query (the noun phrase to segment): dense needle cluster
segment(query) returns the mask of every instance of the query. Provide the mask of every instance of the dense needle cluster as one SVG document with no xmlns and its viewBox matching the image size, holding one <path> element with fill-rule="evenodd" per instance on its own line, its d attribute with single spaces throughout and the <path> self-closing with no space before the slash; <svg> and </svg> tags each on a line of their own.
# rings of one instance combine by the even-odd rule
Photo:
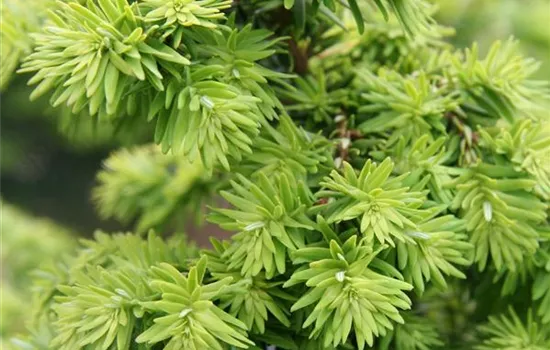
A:
<svg viewBox="0 0 550 350">
<path fill-rule="evenodd" d="M 260 0 L 242 1 L 220 0 L 64 0 L 34 13 L 12 12 L 26 22 L 2 23 L 3 52 L 2 87 L 9 81 L 4 76 L 20 65 L 19 73 L 31 73 L 29 84 L 36 85 L 31 98 L 46 95 L 57 106 L 80 128 L 107 123 L 128 136 L 147 128 L 148 142 L 112 153 L 99 173 L 93 199 L 101 216 L 136 225 L 136 233 L 96 234 L 93 240 L 82 241 L 81 248 L 38 270 L 33 283 L 35 311 L 28 321 L 28 333 L 15 337 L 9 346 L 27 349 L 274 349 L 480 349 L 540 350 L 550 348 L 550 145 L 549 92 L 547 83 L 531 78 L 539 63 L 521 56 L 515 40 L 495 43 L 484 57 L 479 57 L 477 46 L 461 51 L 443 41 L 450 31 L 432 21 L 433 6 L 423 0 Z M 190 215 L 234 233 L 227 241 L 212 240 L 213 249 L 199 251 L 179 233 L 166 238 L 159 234 L 182 231 Z M 3 0 L 13 5 L 5 11 L 15 11 L 18 0 Z"/>
</svg>

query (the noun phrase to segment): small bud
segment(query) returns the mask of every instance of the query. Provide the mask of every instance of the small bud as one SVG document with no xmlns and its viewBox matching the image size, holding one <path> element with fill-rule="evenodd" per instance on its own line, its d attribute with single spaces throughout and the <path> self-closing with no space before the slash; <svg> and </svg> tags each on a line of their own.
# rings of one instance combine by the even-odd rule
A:
<svg viewBox="0 0 550 350">
<path fill-rule="evenodd" d="M 410 231 L 406 233 L 409 235 L 409 236 L 425 240 L 427 240 L 431 237 L 429 235 L 423 232 L 415 231 Z"/>
<path fill-rule="evenodd" d="M 264 222 L 255 222 L 248 225 L 243 229 L 246 231 L 253 231 L 258 229 L 264 227 Z"/>
<path fill-rule="evenodd" d="M 44 31 L 53 34 L 62 34 L 66 31 L 64 29 L 57 27 L 49 26 L 44 28 Z"/>
<path fill-rule="evenodd" d="M 483 211 L 484 217 L 487 222 L 491 222 L 492 218 L 492 206 L 490 202 L 489 201 L 485 201 L 483 204 Z"/>
<path fill-rule="evenodd" d="M 192 310 L 193 309 L 187 308 L 186 308 L 182 310 L 179 315 L 179 318 L 183 318 L 189 314 Z"/>
<path fill-rule="evenodd" d="M 335 168 L 339 168 L 343 165 L 342 164 L 343 161 L 341 157 L 338 157 L 334 159 L 334 162 Z"/>
<path fill-rule="evenodd" d="M 343 282 L 345 278 L 345 273 L 344 271 L 340 271 L 335 274 L 336 281 L 337 280 L 339 282 Z"/>
<path fill-rule="evenodd" d="M 341 140 L 341 144 L 343 149 L 348 149 L 351 143 L 351 140 L 348 138 L 342 138 Z"/>
<path fill-rule="evenodd" d="M 119 288 L 118 288 L 114 290 L 116 291 L 115 292 L 120 295 L 127 298 L 130 298 L 129 294 L 124 290 Z"/>
<path fill-rule="evenodd" d="M 201 99 L 202 104 L 206 106 L 208 109 L 212 109 L 214 107 L 214 103 L 209 97 L 205 96 L 201 96 L 200 101 Z"/>
<path fill-rule="evenodd" d="M 345 116 L 343 115 L 337 115 L 334 119 L 335 122 L 338 123 L 339 123 L 345 120 Z"/>
</svg>

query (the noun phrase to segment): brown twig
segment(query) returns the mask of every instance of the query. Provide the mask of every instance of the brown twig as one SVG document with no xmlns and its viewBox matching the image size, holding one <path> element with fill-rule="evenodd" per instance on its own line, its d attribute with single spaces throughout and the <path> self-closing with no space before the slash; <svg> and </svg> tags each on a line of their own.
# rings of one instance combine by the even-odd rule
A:
<svg viewBox="0 0 550 350">
<path fill-rule="evenodd" d="M 342 114 L 336 117 L 337 127 L 337 131 L 340 141 L 338 145 L 338 154 L 341 161 L 345 161 L 349 160 L 349 149 L 352 140 L 360 139 L 363 136 L 359 130 L 353 129 L 348 129 L 348 121 L 347 117 Z"/>
<path fill-rule="evenodd" d="M 448 112 L 445 114 L 445 118 L 449 119 L 452 123 L 460 135 L 462 139 L 460 143 L 460 147 L 462 155 L 459 162 L 462 164 L 471 164 L 476 162 L 477 156 L 474 148 L 478 144 L 480 137 L 479 132 L 472 131 L 470 127 L 462 122 L 456 113 L 452 112 Z"/>
<path fill-rule="evenodd" d="M 294 72 L 300 75 L 304 75 L 308 72 L 309 68 L 309 60 L 308 47 L 300 47 L 294 38 L 290 38 L 287 42 L 288 42 L 289 50 L 294 60 Z"/>
</svg>

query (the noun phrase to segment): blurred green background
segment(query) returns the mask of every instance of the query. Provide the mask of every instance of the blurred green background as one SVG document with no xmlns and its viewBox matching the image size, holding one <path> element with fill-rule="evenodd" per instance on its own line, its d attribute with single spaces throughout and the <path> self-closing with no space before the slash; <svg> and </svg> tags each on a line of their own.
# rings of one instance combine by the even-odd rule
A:
<svg viewBox="0 0 550 350">
<path fill-rule="evenodd" d="M 97 227 L 108 231 L 126 228 L 114 221 L 101 221 L 91 202 L 91 190 L 102 162 L 112 150 L 129 143 L 148 139 L 147 132 L 137 135 L 121 135 L 113 139 L 113 129 L 106 126 L 83 128 L 77 133 L 72 132 L 71 124 L 66 124 L 67 117 L 49 108 L 45 100 L 29 102 L 30 87 L 25 86 L 29 76 L 18 76 L 11 81 L 7 90 L 1 94 L 1 127 L 0 150 L 2 213 L 2 247 L 0 259 L 2 266 L 2 324 L 0 328 L 0 349 L 5 335 L 21 328 L 21 318 L 24 312 L 18 305 L 24 305 L 25 296 L 18 292 L 22 286 L 29 286 L 25 272 L 46 259 L 54 257 L 72 244 L 70 237 L 75 235 L 90 236 Z M 441 8 L 435 18 L 441 23 L 456 28 L 456 35 L 451 39 L 459 48 L 470 46 L 473 41 L 477 41 L 484 52 L 494 40 L 504 40 L 512 35 L 521 41 L 523 51 L 541 62 L 538 78 L 550 81 L 550 0 L 434 0 Z M 77 123 L 90 123 L 84 117 Z M 34 252 L 30 256 L 24 252 Z M 32 217 L 47 218 L 38 220 Z"/>
<path fill-rule="evenodd" d="M 455 28 L 456 34 L 452 41 L 458 47 L 465 47 L 470 46 L 472 42 L 477 41 L 482 49 L 487 49 L 496 40 L 504 40 L 512 36 L 520 40 L 523 52 L 541 62 L 541 68 L 538 74 L 538 79 L 550 80 L 550 0 L 435 0 L 440 9 L 436 17 L 439 22 Z"/>
</svg>

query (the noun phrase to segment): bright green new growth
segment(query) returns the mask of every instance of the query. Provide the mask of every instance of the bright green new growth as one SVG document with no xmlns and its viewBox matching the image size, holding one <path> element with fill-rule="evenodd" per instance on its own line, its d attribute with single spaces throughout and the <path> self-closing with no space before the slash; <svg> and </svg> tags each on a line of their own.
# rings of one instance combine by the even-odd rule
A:
<svg viewBox="0 0 550 350">
<path fill-rule="evenodd" d="M 405 242 L 416 228 L 415 224 L 411 219 L 420 219 L 430 214 L 428 210 L 418 210 L 423 201 L 423 193 L 416 191 L 411 191 L 401 183 L 405 176 L 388 179 L 393 169 L 391 159 L 387 158 L 378 166 L 367 160 L 358 177 L 349 163 L 344 163 L 343 177 L 333 170 L 330 178 L 319 184 L 328 189 L 317 193 L 317 197 L 329 197 L 328 202 L 323 210 L 331 214 L 327 215 L 328 223 L 345 221 L 357 218 L 360 223 L 360 232 L 366 236 L 369 241 L 377 241 L 382 244 L 387 243 L 394 247 L 396 241 Z"/>
<path fill-rule="evenodd" d="M 282 300 L 295 300 L 295 297 L 284 292 L 281 286 L 283 282 L 271 282 L 265 278 L 265 274 L 261 273 L 253 277 L 249 276 L 243 276 L 238 268 L 229 268 L 228 260 L 232 257 L 226 253 L 229 245 L 228 242 L 221 243 L 215 240 L 211 240 L 215 250 L 204 252 L 208 257 L 208 268 L 212 275 L 212 280 L 217 280 L 231 277 L 235 283 L 234 288 L 226 289 L 220 297 L 221 302 L 220 307 L 223 309 L 228 309 L 228 312 L 239 319 L 246 324 L 247 328 L 259 333 L 264 334 L 266 326 L 265 323 L 269 319 L 268 312 L 276 318 L 279 322 L 288 327 L 290 324 L 288 317 L 289 312 L 282 304 Z"/>
<path fill-rule="evenodd" d="M 189 271 L 187 277 L 183 276 L 177 269 L 170 265 L 165 263 L 157 267 L 152 267 L 151 271 L 154 276 L 150 284 L 153 289 L 162 293 L 161 300 L 143 303 L 144 307 L 150 310 L 160 312 L 165 316 L 157 317 L 152 321 L 156 323 L 136 338 L 136 342 L 153 344 L 168 339 L 165 349 L 223 349 L 219 341 L 239 347 L 245 347 L 252 342 L 246 338 L 246 325 L 221 310 L 211 301 L 221 294 L 226 286 L 232 281 L 230 277 L 211 284 L 201 285 L 206 269 L 206 257 L 202 257 Z"/>
<path fill-rule="evenodd" d="M 59 286 L 58 288 L 62 295 L 55 298 L 56 303 L 52 308 L 57 315 L 57 319 L 54 324 L 57 328 L 57 336 L 51 341 L 51 346 L 61 349 L 70 349 L 89 346 L 100 349 L 108 349 L 114 342 L 118 348 L 128 348 L 132 340 L 131 337 L 136 319 L 143 315 L 143 308 L 138 302 L 152 293 L 139 275 L 124 271 L 108 272 L 100 268 L 91 267 L 75 275 L 73 286 Z M 88 318 L 95 315 L 92 323 Z M 85 318 L 81 315 L 91 315 Z"/>
<path fill-rule="evenodd" d="M 412 286 L 398 279 L 388 277 L 367 267 L 384 246 L 375 251 L 357 241 L 357 237 L 353 236 L 341 245 L 334 240 L 330 240 L 330 248 L 303 248 L 294 254 L 294 262 L 309 262 L 309 268 L 297 270 L 285 284 L 286 288 L 302 281 L 311 289 L 292 306 L 291 311 L 295 311 L 314 304 L 315 306 L 303 324 L 303 328 L 315 324 L 311 336 L 321 339 L 324 347 L 331 345 L 335 347 L 339 344 L 346 342 L 353 327 L 358 348 L 365 349 L 365 343 L 372 347 L 375 336 L 384 336 L 387 329 L 393 329 L 392 322 L 404 323 L 398 309 L 409 309 L 411 301 L 402 290 L 411 290 Z"/>
<path fill-rule="evenodd" d="M 58 2 L 33 14 L 21 13 L 22 26 L 11 20 L 1 24 L 7 73 L 22 62 L 20 72 L 33 74 L 29 83 L 37 84 L 31 98 L 43 95 L 64 111 L 63 122 L 77 129 L 106 124 L 141 145 L 113 152 L 99 173 L 93 195 L 100 216 L 135 225 L 137 234 L 97 234 L 71 255 L 41 265 L 33 280 L 34 314 L 28 319 L 28 333 L 14 338 L 12 345 L 17 349 L 118 350 L 273 348 L 293 350 L 368 349 L 422 350 L 433 349 L 546 349 L 550 344 L 550 164 L 550 123 L 547 113 L 549 84 L 532 79 L 538 63 L 519 54 L 515 40 L 494 44 L 484 58 L 478 58 L 478 48 L 457 50 L 443 40 L 451 31 L 432 22 L 433 7 L 421 0 L 262 0 L 240 1 L 218 0 L 91 0 Z M 167 238 L 159 232 L 181 232 L 191 215 L 201 223 L 207 220 L 234 234 L 223 242 L 212 239 L 213 248 L 200 252 L 179 233 Z M 146 144 L 136 135 L 146 129 Z M 2 88 L 9 82 L 2 68 Z M 25 23 L 44 23 L 42 29 Z"/>
<path fill-rule="evenodd" d="M 471 232 L 471 241 L 476 246 L 475 260 L 482 271 L 485 267 L 490 253 L 495 268 L 500 269 L 504 264 L 513 271 L 517 262 L 521 262 L 525 254 L 534 254 L 539 245 L 537 225 L 546 221 L 548 206 L 534 195 L 529 193 L 533 188 L 535 181 L 518 178 L 518 174 L 514 170 L 507 168 L 502 169 L 497 166 L 485 166 L 481 165 L 470 169 L 457 179 L 457 192 L 452 204 L 452 208 L 459 209 L 466 213 L 462 216 L 467 223 L 466 229 Z M 507 177 L 502 178 L 498 175 L 498 171 Z"/>
<path fill-rule="evenodd" d="M 195 25 L 202 26 L 208 28 L 216 28 L 216 20 L 222 19 L 225 15 L 220 11 L 231 6 L 231 0 L 221 1 L 214 0 L 198 2 L 190 0 L 162 1 L 160 0 L 145 0 L 142 5 L 145 15 L 145 20 L 159 25 L 162 30 L 166 30 L 164 37 L 173 36 L 176 38 L 183 36 L 183 27 L 189 27 Z M 175 48 L 179 46 L 177 40 L 174 44 Z"/>
<path fill-rule="evenodd" d="M 286 262 L 288 253 L 305 246 L 305 236 L 308 230 L 313 230 L 313 223 L 305 214 L 305 208 L 311 204 L 311 197 L 305 184 L 296 178 L 289 178 L 283 173 L 277 176 L 271 181 L 261 172 L 258 177 L 258 186 L 240 175 L 240 183 L 231 182 L 234 194 L 224 191 L 220 193 L 225 200 L 234 206 L 239 210 L 225 209 L 216 209 L 208 219 L 212 222 L 217 223 L 222 229 L 239 232 L 233 236 L 234 243 L 224 252 L 223 256 L 228 258 L 230 269 L 240 265 L 243 276 L 255 276 L 264 271 L 268 279 L 272 278 L 277 274 L 284 274 L 286 270 Z"/>
<path fill-rule="evenodd" d="M 59 3 L 59 10 L 51 13 L 50 19 L 42 33 L 35 35 L 36 51 L 28 57 L 22 67 L 22 72 L 38 72 L 29 83 L 40 83 L 31 97 L 35 98 L 55 87 L 55 92 L 50 100 L 53 106 L 65 103 L 76 113 L 87 107 L 91 115 L 99 114 L 102 119 L 111 116 L 124 109 L 120 103 L 123 96 L 129 92 L 136 80 L 146 80 L 158 88 L 162 89 L 160 66 L 178 75 L 175 64 L 188 65 L 190 61 L 154 37 L 139 25 L 140 20 L 125 1 L 98 1 L 98 3 L 90 2 L 85 6 L 72 2 L 67 4 Z"/>
</svg>

